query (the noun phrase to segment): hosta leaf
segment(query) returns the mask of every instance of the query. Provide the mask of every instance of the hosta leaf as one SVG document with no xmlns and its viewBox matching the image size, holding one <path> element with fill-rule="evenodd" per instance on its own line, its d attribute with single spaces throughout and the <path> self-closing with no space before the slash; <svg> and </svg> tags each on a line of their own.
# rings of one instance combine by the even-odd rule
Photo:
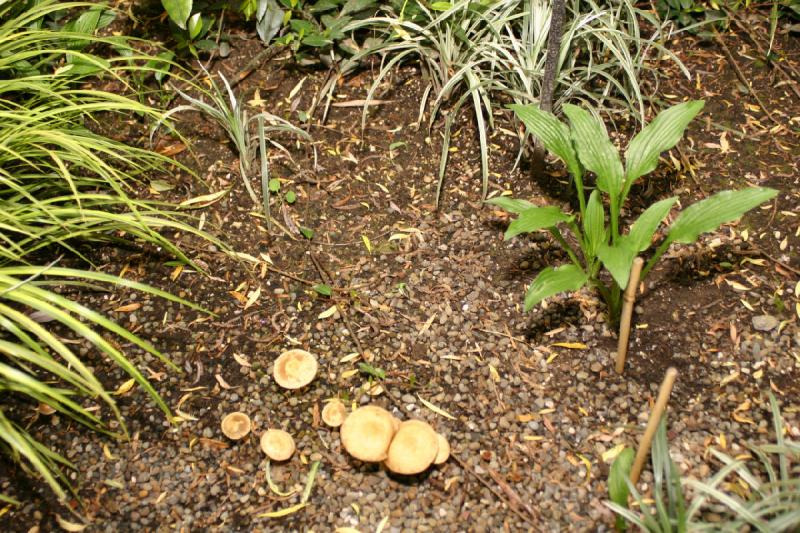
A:
<svg viewBox="0 0 800 533">
<path fill-rule="evenodd" d="M 633 247 L 637 252 L 645 250 L 650 246 L 652 238 L 659 225 L 669 212 L 671 208 L 677 200 L 677 197 L 672 197 L 655 203 L 642 213 L 637 220 L 631 227 L 629 234 Z"/>
<path fill-rule="evenodd" d="M 681 212 L 671 227 L 668 236 L 672 242 L 693 243 L 700 234 L 714 230 L 722 224 L 737 219 L 749 210 L 774 197 L 778 191 L 768 188 L 751 188 L 737 191 L 723 191 L 690 206 Z"/>
<path fill-rule="evenodd" d="M 546 207 L 532 207 L 520 212 L 519 217 L 510 224 L 505 234 L 505 240 L 509 240 L 513 237 L 522 233 L 531 232 L 556 226 L 558 223 L 568 221 L 573 217 L 562 213 L 559 208 L 552 206 Z"/>
<path fill-rule="evenodd" d="M 629 491 L 628 483 L 628 479 L 634 458 L 634 451 L 630 448 L 625 448 L 615 459 L 610 469 L 608 483 L 609 497 L 613 502 L 622 507 L 627 508 Z M 617 516 L 617 529 L 621 531 L 624 527 L 624 520 L 621 516 Z"/>
<path fill-rule="evenodd" d="M 186 23 L 191 13 L 193 4 L 193 0 L 162 0 L 162 4 L 170 18 L 179 28 L 186 29 Z"/>
<path fill-rule="evenodd" d="M 621 288 L 625 288 L 628 282 L 631 266 L 637 252 L 632 241 L 629 236 L 622 236 L 614 246 L 604 244 L 599 247 L 597 254 L 605 267 L 611 274 L 615 281 Z"/>
<path fill-rule="evenodd" d="M 669 108 L 659 113 L 653 121 L 642 129 L 630 142 L 625 155 L 626 161 L 626 174 L 625 178 L 627 189 L 638 178 L 652 171 L 656 168 L 661 153 L 672 148 L 681 139 L 688 124 L 704 106 L 704 101 L 688 101 Z"/>
<path fill-rule="evenodd" d="M 518 214 L 527 209 L 534 207 L 536 206 L 527 200 L 506 197 L 495 197 L 486 201 L 486 203 L 497 206 L 509 212 Z"/>
<path fill-rule="evenodd" d="M 583 222 L 584 233 L 587 245 L 587 251 L 590 256 L 595 256 L 600 245 L 605 241 L 606 235 L 604 212 L 603 205 L 598 190 L 594 190 L 590 196 L 586 206 L 586 211 L 585 218 Z"/>
<path fill-rule="evenodd" d="M 573 264 L 567 264 L 555 269 L 548 267 L 541 271 L 531 284 L 525 298 L 524 307 L 526 312 L 544 299 L 555 294 L 567 291 L 574 291 L 579 289 L 585 284 L 588 279 L 588 275 L 581 269 Z"/>
<path fill-rule="evenodd" d="M 585 110 L 573 105 L 565 104 L 563 108 L 571 123 L 571 135 L 578 153 L 579 160 L 583 167 L 597 175 L 597 188 L 617 198 L 621 192 L 624 171 L 617 151 L 609 139 L 608 134 L 602 123 Z"/>
<path fill-rule="evenodd" d="M 570 173 L 574 176 L 582 176 L 583 171 L 576 154 L 573 148 L 569 129 L 567 125 L 559 121 L 553 114 L 540 110 L 536 105 L 525 105 L 513 104 L 508 107 L 513 110 L 518 118 L 524 123 L 528 131 L 542 142 L 546 149 L 560 158 L 567 166 Z"/>
</svg>

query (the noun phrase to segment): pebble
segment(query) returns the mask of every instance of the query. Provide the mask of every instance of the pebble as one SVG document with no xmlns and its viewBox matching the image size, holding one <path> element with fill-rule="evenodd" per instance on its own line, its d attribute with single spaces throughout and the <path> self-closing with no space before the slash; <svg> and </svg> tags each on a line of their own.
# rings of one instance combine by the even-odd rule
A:
<svg viewBox="0 0 800 533">
<path fill-rule="evenodd" d="M 758 331 L 767 332 L 777 328 L 781 322 L 777 318 L 771 315 L 759 315 L 752 318 L 752 324 L 754 329 Z"/>
</svg>

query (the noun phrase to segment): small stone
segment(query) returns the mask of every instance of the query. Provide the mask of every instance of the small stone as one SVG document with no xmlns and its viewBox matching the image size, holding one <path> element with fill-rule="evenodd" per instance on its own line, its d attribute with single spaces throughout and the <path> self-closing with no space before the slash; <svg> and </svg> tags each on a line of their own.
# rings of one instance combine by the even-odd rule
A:
<svg viewBox="0 0 800 533">
<path fill-rule="evenodd" d="M 601 371 L 603 367 L 599 362 L 595 362 L 591 364 L 590 369 L 592 372 L 597 373 L 601 372 Z"/>
<path fill-rule="evenodd" d="M 758 331 L 770 331 L 778 327 L 780 323 L 778 319 L 773 316 L 769 315 L 761 315 L 753 317 L 752 322 L 753 328 Z"/>
</svg>

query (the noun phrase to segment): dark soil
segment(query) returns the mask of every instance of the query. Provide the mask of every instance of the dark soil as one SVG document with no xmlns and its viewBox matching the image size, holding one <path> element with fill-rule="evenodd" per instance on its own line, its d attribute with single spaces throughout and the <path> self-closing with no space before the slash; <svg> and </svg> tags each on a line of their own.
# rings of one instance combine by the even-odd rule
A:
<svg viewBox="0 0 800 533">
<path fill-rule="evenodd" d="M 414 127 L 423 86 L 418 71 L 408 67 L 387 83 L 380 98 L 391 102 L 371 108 L 362 136 L 360 107 L 332 106 L 325 124 L 311 125 L 312 144 L 281 137 L 289 153 L 272 150 L 271 169 L 298 198 L 294 205 L 273 203 L 276 225 L 270 231 L 242 186 L 236 158 L 222 131 L 197 114 L 183 114 L 180 126 L 193 148 L 178 155 L 203 181 L 181 174 L 165 177 L 177 186 L 157 198 L 179 201 L 231 187 L 231 193 L 202 211 L 205 227 L 254 260 L 235 260 L 221 250 L 176 234 L 192 258 L 208 266 L 208 276 L 171 267 L 150 252 L 97 251 L 103 270 L 155 285 L 202 304 L 214 317 L 124 291 L 93 299 L 91 303 L 151 341 L 185 371 L 179 374 L 131 348 L 127 351 L 147 372 L 175 414 L 186 413 L 186 421 L 171 426 L 138 388 L 119 397 L 132 440 L 117 442 L 89 433 L 58 417 L 23 415 L 33 434 L 77 464 L 73 477 L 94 530 L 328 530 L 345 526 L 371 532 L 385 522 L 386 531 L 608 530 L 614 516 L 604 505 L 609 462 L 602 455 L 619 444 L 635 446 L 664 371 L 672 365 L 680 371 L 669 409 L 671 452 L 685 475 L 703 479 L 718 467 L 706 455 L 710 445 L 737 455 L 747 442 L 772 440 L 767 390 L 776 393 L 792 436 L 800 437 L 800 313 L 799 100 L 775 69 L 759 65 L 747 35 L 730 33 L 723 38 L 773 118 L 741 86 L 717 44 L 686 36 L 672 44 L 692 74 L 691 82 L 667 70 L 658 93 L 666 102 L 703 97 L 707 106 L 680 146 L 645 183 L 634 191 L 629 208 L 631 218 L 655 200 L 678 194 L 683 207 L 720 190 L 759 184 L 781 190 L 776 200 L 691 246 L 674 246 L 644 284 L 638 300 L 625 375 L 612 371 L 617 332 L 609 330 L 601 302 L 589 290 L 555 297 L 525 315 L 521 306 L 526 287 L 542 267 L 566 261 L 560 249 L 543 234 L 502 241 L 509 216 L 481 205 L 479 148 L 468 112 L 457 123 L 441 209 L 433 207 L 442 127 Z M 416 478 L 399 480 L 376 466 L 359 464 L 342 451 L 337 433 L 318 423 L 323 401 L 334 397 L 386 406 L 402 418 L 424 418 L 449 438 L 455 459 Z M 326 73 L 299 69 L 281 58 L 256 71 L 236 88 L 242 100 L 261 100 L 267 111 L 294 120 L 312 101 Z M 507 190 L 538 203 L 566 203 L 564 170 L 555 165 L 544 188 L 514 167 L 518 140 L 499 130 L 492 135 L 490 194 Z M 0 490 L 25 502 L 20 508 L 6 508 L 4 530 L 54 529 L 56 516 L 70 517 L 43 486 L 3 461 Z M 303 487 L 311 461 L 322 461 L 308 506 L 284 518 L 256 518 L 257 514 L 295 505 L 300 497 L 281 498 L 267 488 L 258 437 L 266 427 L 282 427 L 294 435 L 299 451 L 286 465 L 272 465 L 272 479 L 283 489 Z M 272 362 L 281 351 L 297 345 L 318 356 L 321 368 L 316 382 L 297 392 L 282 391 L 271 378 Z M 237 409 L 251 415 L 255 431 L 242 442 L 227 441 L 218 428 L 222 416 Z M 259 51 L 258 42 L 239 41 L 232 56 L 210 67 L 231 77 Z M 335 103 L 362 99 L 374 73 L 366 70 L 340 84 Z M 387 371 L 383 394 L 366 395 L 367 375 L 350 373 L 360 360 Z M 790 65 L 800 63 L 797 34 L 781 33 L 775 46 Z M 92 361 L 112 391 L 128 379 L 108 361 Z M 769 331 L 756 331 L 752 322 L 755 315 L 775 316 L 781 325 Z M 311 289 L 329 275 L 337 291 L 328 299 Z M 327 319 L 318 316 L 337 302 L 353 329 L 338 312 Z M 133 313 L 112 311 L 135 300 L 145 304 Z M 310 242 L 295 229 L 302 226 L 315 231 Z M 433 411 L 421 398 L 452 415 L 451 419 Z M 359 359 L 341 362 L 351 352 L 362 352 Z M 496 119 L 511 128 L 504 111 Z M 177 140 L 162 138 L 161 148 Z"/>
</svg>

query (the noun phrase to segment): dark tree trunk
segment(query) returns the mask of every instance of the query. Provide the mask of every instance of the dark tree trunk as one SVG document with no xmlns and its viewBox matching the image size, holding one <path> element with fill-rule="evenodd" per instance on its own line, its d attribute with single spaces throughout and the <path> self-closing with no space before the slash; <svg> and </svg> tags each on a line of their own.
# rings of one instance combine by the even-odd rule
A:
<svg viewBox="0 0 800 533">
<path fill-rule="evenodd" d="M 540 97 L 540 109 L 545 111 L 552 112 L 555 82 L 558 71 L 558 63 L 561 43 L 563 35 L 565 16 L 565 0 L 553 0 L 553 5 L 547 45 L 547 53 L 543 78 L 542 91 Z M 534 147 L 531 162 L 531 178 L 543 175 L 544 169 L 544 160 L 545 152 L 544 148 L 538 140 L 534 140 Z"/>
</svg>

